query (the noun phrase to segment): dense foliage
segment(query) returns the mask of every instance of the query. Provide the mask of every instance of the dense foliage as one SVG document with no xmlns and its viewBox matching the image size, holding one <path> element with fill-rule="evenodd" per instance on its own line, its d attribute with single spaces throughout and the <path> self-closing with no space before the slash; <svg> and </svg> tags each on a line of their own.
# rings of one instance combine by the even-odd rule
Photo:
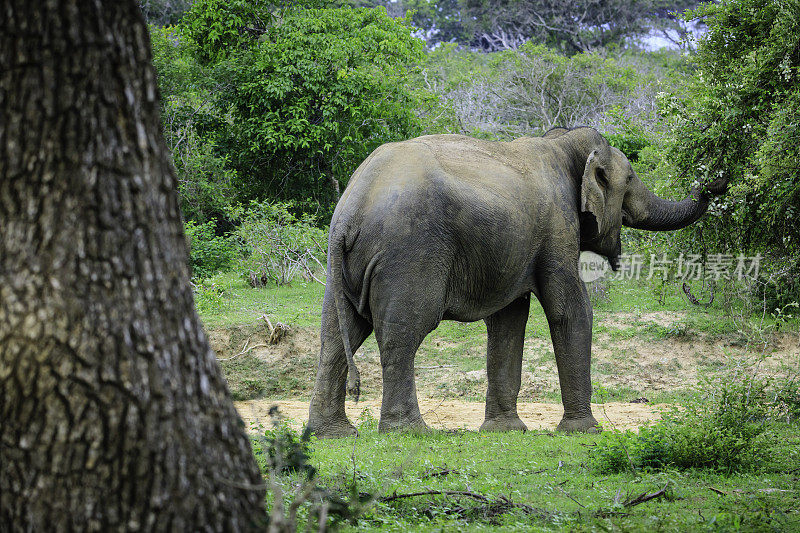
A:
<svg viewBox="0 0 800 533">
<path fill-rule="evenodd" d="M 407 86 L 408 73 L 422 57 L 422 43 L 410 37 L 410 30 L 403 19 L 392 19 L 380 10 L 318 9 L 285 16 L 279 26 L 273 26 L 250 52 L 225 65 L 233 86 L 219 102 L 232 113 L 233 122 L 219 141 L 232 156 L 232 164 L 239 174 L 238 189 L 246 197 L 270 197 L 291 198 L 328 211 L 354 169 L 374 148 L 386 142 L 415 136 L 422 130 L 414 110 L 420 105 L 417 97 Z"/>
<path fill-rule="evenodd" d="M 154 54 L 164 99 L 164 123 L 179 172 L 184 211 L 188 217 L 200 220 L 224 217 L 225 206 L 254 199 L 294 199 L 296 209 L 327 216 L 352 171 L 378 144 L 417 135 L 422 129 L 418 109 L 425 107 L 424 96 L 409 86 L 409 77 L 423 57 L 423 43 L 412 37 L 408 19 L 393 19 L 382 9 L 347 9 L 295 7 L 278 9 L 264 2 L 197 0 L 175 29 L 153 29 Z"/>
<path fill-rule="evenodd" d="M 151 35 L 154 64 L 158 73 L 160 90 L 162 95 L 162 122 L 166 139 L 173 155 L 178 177 L 182 212 L 187 219 L 203 222 L 223 216 L 226 209 L 237 195 L 233 183 L 236 173 L 229 163 L 230 156 L 219 150 L 216 139 L 227 125 L 226 112 L 215 105 L 215 101 L 227 88 L 223 81 L 214 79 L 209 68 L 201 64 L 192 48 L 176 29 L 151 27 Z"/>
<path fill-rule="evenodd" d="M 705 17 L 710 31 L 701 42 L 695 60 L 698 67 L 698 74 L 685 97 L 672 99 L 668 110 L 676 116 L 677 124 L 672 152 L 678 171 L 686 181 L 719 176 L 727 177 L 731 183 L 730 191 L 717 207 L 715 217 L 709 219 L 706 230 L 711 234 L 710 243 L 728 253 L 744 252 L 768 254 L 773 263 L 781 263 L 784 274 L 795 269 L 790 278 L 796 278 L 800 252 L 800 180 L 796 168 L 800 153 L 800 69 L 800 5 L 796 2 L 765 2 L 754 0 L 738 0 L 706 5 L 691 16 Z"/>
<path fill-rule="evenodd" d="M 731 179 L 730 193 L 714 204 L 704 222 L 677 233 L 664 234 L 624 231 L 626 251 L 650 253 L 676 246 L 699 253 L 764 254 L 767 274 L 759 297 L 773 308 L 800 299 L 800 284 L 782 282 L 798 275 L 800 231 L 794 221 L 800 208 L 800 185 L 791 164 L 798 156 L 800 21 L 796 4 L 737 0 L 702 6 L 687 18 L 704 21 L 709 28 L 696 53 L 644 52 L 628 45 L 633 35 L 675 23 L 671 11 L 694 6 L 696 2 L 647 0 L 586 5 L 581 24 L 575 24 L 575 6 L 569 3 L 504 1 L 490 5 L 480 0 L 397 0 L 309 0 L 289 2 L 198 0 L 151 0 L 142 6 L 156 23 L 161 9 L 176 27 L 152 27 L 154 55 L 162 93 L 164 126 L 178 171 L 183 214 L 217 236 L 231 232 L 238 224 L 231 209 L 252 202 L 289 202 L 292 215 L 310 214 L 324 226 L 353 169 L 379 144 L 425 133 L 462 133 L 496 140 L 540 134 L 555 125 L 589 125 L 597 128 L 626 153 L 645 182 L 661 196 L 684 197 L 692 182 L 722 175 Z M 489 35 L 512 39 L 504 46 L 487 45 Z M 481 50 L 503 49 L 491 55 Z"/>
</svg>

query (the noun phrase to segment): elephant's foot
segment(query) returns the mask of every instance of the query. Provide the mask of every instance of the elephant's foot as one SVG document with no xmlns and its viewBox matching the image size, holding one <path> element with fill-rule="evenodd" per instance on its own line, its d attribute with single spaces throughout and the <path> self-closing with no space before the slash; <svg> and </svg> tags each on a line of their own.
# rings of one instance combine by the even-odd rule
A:
<svg viewBox="0 0 800 533">
<path fill-rule="evenodd" d="M 357 430 L 351 423 L 344 412 L 343 405 L 341 409 L 323 409 L 320 404 L 312 399 L 307 426 L 313 434 L 320 438 L 338 438 L 351 436 L 357 434 Z"/>
<path fill-rule="evenodd" d="M 405 431 L 413 433 L 426 433 L 431 430 L 420 416 L 416 417 L 398 418 L 392 417 L 391 419 L 382 416 L 379 422 L 379 432 L 383 433 L 393 431 Z"/>
<path fill-rule="evenodd" d="M 496 431 L 500 432 L 511 431 L 527 431 L 527 427 L 516 414 L 509 416 L 498 416 L 491 418 L 486 418 L 480 428 L 480 431 Z"/>
<path fill-rule="evenodd" d="M 337 438 L 348 437 L 357 434 L 357 429 L 346 419 L 323 420 L 319 419 L 310 419 L 307 425 L 312 433 L 319 438 Z"/>
<path fill-rule="evenodd" d="M 556 431 L 567 433 L 574 433 L 578 432 L 587 433 L 600 433 L 602 430 L 595 418 L 590 415 L 588 417 L 576 418 L 562 418 L 561 422 L 557 425 Z"/>
</svg>

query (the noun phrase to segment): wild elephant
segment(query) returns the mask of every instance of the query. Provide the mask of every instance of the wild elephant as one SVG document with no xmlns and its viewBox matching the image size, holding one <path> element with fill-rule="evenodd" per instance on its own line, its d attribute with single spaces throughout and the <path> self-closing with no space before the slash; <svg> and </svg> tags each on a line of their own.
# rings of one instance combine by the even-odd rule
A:
<svg viewBox="0 0 800 533">
<path fill-rule="evenodd" d="M 597 424 L 590 407 L 591 388 L 590 369 L 592 308 L 578 269 L 580 250 L 591 250 L 607 258 L 613 269 L 618 269 L 621 226 L 651 230 L 674 230 L 691 224 L 706 212 L 711 196 L 724 192 L 727 184 L 723 179 L 692 189 L 689 197 L 679 202 L 660 199 L 642 184 L 626 157 L 593 128 L 555 129 L 540 138 L 522 138 L 509 142 L 489 142 L 458 135 L 433 135 L 382 145 L 356 169 L 335 210 L 330 228 L 327 282 L 322 310 L 321 351 L 309 415 L 309 425 L 318 436 L 343 436 L 355 432 L 344 411 L 346 390 L 357 396 L 361 385 L 352 354 L 374 330 L 384 377 L 379 430 L 425 427 L 418 405 L 414 376 L 415 354 L 424 337 L 443 320 L 485 321 L 488 335 L 485 430 L 525 430 L 516 410 L 521 381 L 522 350 L 531 292 L 539 299 L 549 323 L 559 377 L 564 412 L 559 431 L 593 431 Z"/>
</svg>

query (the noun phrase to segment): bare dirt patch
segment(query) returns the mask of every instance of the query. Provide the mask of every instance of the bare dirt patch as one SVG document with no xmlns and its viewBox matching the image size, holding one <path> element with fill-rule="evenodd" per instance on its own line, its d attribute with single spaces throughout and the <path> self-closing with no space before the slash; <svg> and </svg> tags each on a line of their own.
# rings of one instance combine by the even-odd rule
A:
<svg viewBox="0 0 800 533">
<path fill-rule="evenodd" d="M 683 318 L 680 314 L 656 313 L 636 314 L 617 313 L 601 318 L 608 332 L 599 334 L 593 346 L 593 380 L 610 390 L 615 389 L 623 400 L 665 392 L 691 388 L 707 374 L 733 368 L 779 375 L 797 371 L 800 366 L 800 340 L 797 333 L 775 335 L 765 350 L 757 351 L 701 334 L 656 338 L 631 329 L 651 323 L 670 328 Z M 267 408 L 277 403 L 283 412 L 299 426 L 305 421 L 320 347 L 318 330 L 295 328 L 277 345 L 268 344 L 269 332 L 264 323 L 209 331 L 210 342 L 220 358 L 235 399 L 240 412 L 247 421 L 268 424 Z M 487 382 L 482 348 L 464 345 L 462 354 L 457 352 L 460 343 L 434 337 L 420 349 L 416 362 L 416 379 L 422 415 L 431 427 L 477 429 L 483 420 L 484 400 Z M 529 338 L 524 345 L 522 386 L 520 394 L 519 414 L 530 429 L 553 429 L 561 418 L 562 408 L 558 402 L 558 376 L 549 339 Z M 349 416 L 356 421 L 365 410 L 375 418 L 379 417 L 381 386 L 380 356 L 373 340 L 368 342 L 354 356 L 362 377 L 362 402 L 347 406 Z M 657 409 L 650 405 L 607 401 L 605 408 L 611 423 L 620 428 L 633 428 L 658 418 Z M 605 416 L 598 405 L 594 411 L 599 420 Z"/>
<path fill-rule="evenodd" d="M 217 353 L 219 358 L 230 360 L 243 355 L 249 355 L 258 359 L 278 365 L 302 358 L 317 357 L 320 347 L 319 332 L 304 328 L 290 328 L 283 339 L 277 344 L 270 344 L 270 332 L 265 324 L 257 323 L 226 328 L 209 330 L 208 334 L 211 347 Z"/>
<path fill-rule="evenodd" d="M 614 328 L 621 329 L 640 324 L 652 323 L 664 327 L 672 327 L 683 319 L 685 315 L 681 313 L 656 311 L 654 312 L 641 313 L 621 312 L 617 312 L 612 315 L 608 315 L 603 318 L 603 324 Z"/>
<path fill-rule="evenodd" d="M 459 429 L 478 430 L 484 419 L 484 404 L 480 402 L 471 402 L 452 400 L 420 399 L 420 409 L 426 422 L 430 427 L 438 429 Z M 270 427 L 269 409 L 276 404 L 281 414 L 293 428 L 300 429 L 308 418 L 308 402 L 299 400 L 253 400 L 247 401 L 235 402 L 235 406 L 251 431 Z M 605 426 L 620 429 L 636 429 L 660 418 L 659 406 L 635 403 L 610 402 L 603 405 L 593 405 L 594 416 Z M 520 417 L 530 430 L 554 430 L 563 415 L 563 409 L 559 404 L 523 402 L 517 406 Z M 346 401 L 346 410 L 349 418 L 356 423 L 366 417 L 379 418 L 381 403 L 377 400 L 355 402 Z"/>
</svg>

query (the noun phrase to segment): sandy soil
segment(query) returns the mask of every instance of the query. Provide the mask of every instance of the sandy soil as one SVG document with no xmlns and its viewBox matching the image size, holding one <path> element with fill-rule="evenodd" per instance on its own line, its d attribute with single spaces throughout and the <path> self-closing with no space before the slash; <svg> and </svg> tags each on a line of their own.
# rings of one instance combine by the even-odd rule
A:
<svg viewBox="0 0 800 533">
<path fill-rule="evenodd" d="M 420 399 L 420 409 L 427 424 L 435 429 L 462 429 L 477 430 L 484 420 L 484 404 L 480 402 L 468 402 L 453 400 Z M 235 402 L 236 407 L 247 425 L 253 430 L 257 430 L 260 426 L 269 427 L 270 419 L 268 412 L 271 406 L 278 405 L 279 411 L 289 424 L 298 429 L 308 420 L 308 402 L 295 400 L 252 400 Z M 659 406 L 646 404 L 610 402 L 603 407 L 593 404 L 594 416 L 605 426 L 620 429 L 635 429 L 659 418 Z M 526 403 L 517 405 L 520 416 L 530 430 L 553 430 L 560 420 L 563 412 L 561 405 L 546 403 Z M 346 407 L 348 417 L 355 423 L 367 416 L 379 419 L 380 401 L 368 400 L 355 403 L 348 401 Z"/>
<path fill-rule="evenodd" d="M 598 322 L 623 335 L 598 334 L 593 345 L 593 379 L 606 387 L 632 391 L 629 399 L 662 391 L 689 389 L 706 375 L 727 369 L 781 375 L 797 371 L 800 360 L 800 337 L 797 332 L 774 335 L 768 346 L 745 346 L 700 334 L 656 339 L 639 334 L 628 336 L 624 331 L 650 324 L 672 328 L 684 318 L 683 314 L 654 312 L 638 314 L 617 313 L 601 317 Z M 451 353 L 458 345 L 442 339 L 426 339 L 417 357 L 416 382 L 423 417 L 431 427 L 477 429 L 483 421 L 484 403 L 465 399 L 480 399 L 486 391 L 486 372 L 483 368 L 484 347 L 466 347 L 456 360 Z M 209 332 L 212 346 L 221 358 L 254 358 L 260 362 L 259 370 L 247 378 L 293 386 L 281 389 L 280 397 L 308 398 L 312 388 L 319 348 L 319 335 L 316 330 L 295 328 L 277 345 L 269 345 L 263 325 L 248 325 Z M 529 338 L 525 340 L 519 414 L 530 429 L 554 429 L 562 416 L 562 406 L 556 403 L 540 403 L 545 397 L 552 398 L 558 391 L 558 379 L 549 339 Z M 366 409 L 377 420 L 380 411 L 381 370 L 378 352 L 374 342 L 357 351 L 355 358 L 360 370 L 362 382 L 362 401 L 357 404 L 347 401 L 348 415 L 355 423 Z M 269 425 L 268 407 L 277 404 L 286 417 L 299 427 L 307 420 L 308 403 L 300 400 L 275 400 L 268 398 L 235 403 L 247 423 Z M 612 402 L 604 404 L 607 417 L 599 405 L 593 409 L 598 420 L 621 429 L 635 428 L 659 417 L 657 407 L 647 404 Z"/>
</svg>

